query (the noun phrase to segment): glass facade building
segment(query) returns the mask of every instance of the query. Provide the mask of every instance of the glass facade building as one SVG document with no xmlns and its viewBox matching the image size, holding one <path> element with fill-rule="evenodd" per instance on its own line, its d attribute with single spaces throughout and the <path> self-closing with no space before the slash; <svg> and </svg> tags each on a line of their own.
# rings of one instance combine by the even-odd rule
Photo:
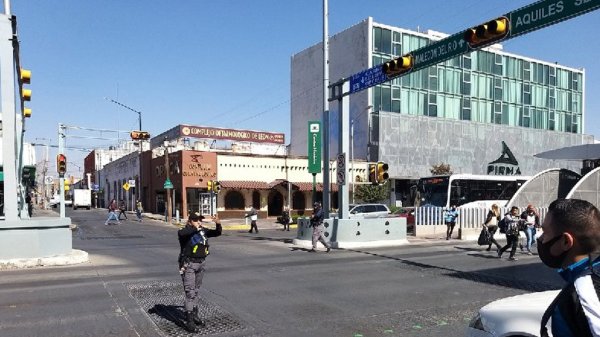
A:
<svg viewBox="0 0 600 337">
<path fill-rule="evenodd" d="M 505 53 L 492 47 L 453 58 L 437 65 L 393 80 L 372 89 L 372 100 L 375 110 L 406 114 L 439 117 L 485 123 L 491 123 L 572 133 L 582 133 L 584 78 L 583 71 Z M 394 30 L 386 26 L 378 26 L 374 24 L 372 28 L 372 66 L 377 65 L 425 46 L 432 40 L 420 33 L 414 33 L 404 30 Z"/>
</svg>

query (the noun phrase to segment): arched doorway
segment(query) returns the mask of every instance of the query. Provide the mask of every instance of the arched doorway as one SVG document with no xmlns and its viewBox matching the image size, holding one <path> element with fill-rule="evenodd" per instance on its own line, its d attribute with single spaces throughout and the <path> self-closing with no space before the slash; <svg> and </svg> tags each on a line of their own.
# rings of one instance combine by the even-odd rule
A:
<svg viewBox="0 0 600 337">
<path fill-rule="evenodd" d="M 245 201 L 243 195 L 238 191 L 229 191 L 226 195 L 224 199 L 225 207 L 226 210 L 243 210 L 245 207 Z"/>
<path fill-rule="evenodd" d="M 306 208 L 306 198 L 304 193 L 300 191 L 296 191 L 293 193 L 292 202 L 292 209 L 295 210 L 301 211 L 303 212 Z"/>
<path fill-rule="evenodd" d="M 260 205 L 260 192 L 255 190 L 252 194 L 252 207 L 258 210 L 261 208 Z"/>
<path fill-rule="evenodd" d="M 268 197 L 268 216 L 278 216 L 282 214 L 283 204 L 283 196 L 279 191 L 275 190 L 271 190 Z"/>
</svg>

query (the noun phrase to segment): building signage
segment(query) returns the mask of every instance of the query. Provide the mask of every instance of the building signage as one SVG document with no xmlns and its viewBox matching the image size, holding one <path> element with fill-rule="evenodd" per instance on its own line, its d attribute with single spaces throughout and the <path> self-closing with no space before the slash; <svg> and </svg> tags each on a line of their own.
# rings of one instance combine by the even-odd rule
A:
<svg viewBox="0 0 600 337">
<path fill-rule="evenodd" d="M 230 129 L 196 126 L 180 125 L 180 132 L 181 136 L 189 137 L 213 139 L 241 141 L 262 143 L 285 144 L 285 135 L 282 133 L 275 133 L 259 131 L 248 130 Z"/>
<path fill-rule="evenodd" d="M 487 172 L 488 175 L 522 175 L 519 164 L 512 152 L 503 140 L 502 142 L 502 152 L 499 158 L 492 162 L 488 163 Z"/>
<path fill-rule="evenodd" d="M 307 139 L 308 143 L 308 151 L 307 155 L 308 159 L 308 172 L 314 174 L 321 172 L 321 123 L 318 121 L 308 121 L 308 135 Z"/>
</svg>

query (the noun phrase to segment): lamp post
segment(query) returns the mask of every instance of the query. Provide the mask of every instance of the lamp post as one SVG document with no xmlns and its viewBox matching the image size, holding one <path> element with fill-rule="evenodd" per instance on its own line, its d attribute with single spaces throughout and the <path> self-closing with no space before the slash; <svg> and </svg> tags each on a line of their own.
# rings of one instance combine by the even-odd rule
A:
<svg viewBox="0 0 600 337">
<path fill-rule="evenodd" d="M 355 120 L 359 118 L 363 114 L 368 111 L 374 106 L 370 105 L 369 105 L 358 116 L 354 117 L 351 121 L 350 134 L 351 132 L 351 168 L 352 174 L 351 178 L 352 190 L 352 201 L 350 202 L 354 203 L 355 201 L 355 180 L 354 159 L 354 124 Z"/>
</svg>

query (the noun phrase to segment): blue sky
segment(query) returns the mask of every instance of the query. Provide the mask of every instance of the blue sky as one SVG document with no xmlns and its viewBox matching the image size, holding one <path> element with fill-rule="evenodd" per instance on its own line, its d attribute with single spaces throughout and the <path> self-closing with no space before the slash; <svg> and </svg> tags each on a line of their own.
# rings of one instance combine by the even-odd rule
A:
<svg viewBox="0 0 600 337">
<path fill-rule="evenodd" d="M 106 96 L 142 112 L 143 127 L 154 135 L 181 123 L 283 132 L 289 142 L 290 118 L 290 59 L 292 55 L 322 40 L 322 0 L 222 0 L 218 1 L 94 0 L 27 1 L 12 0 L 12 13 L 17 16 L 23 66 L 32 70 L 32 118 L 27 121 L 26 141 L 44 142 L 35 138 L 49 138 L 56 145 L 58 123 L 84 127 L 118 130 L 137 130 L 137 114 L 107 101 Z M 377 22 L 410 29 L 431 29 L 452 34 L 533 2 L 518 0 L 442 0 L 403 2 L 397 1 L 329 0 L 329 27 L 331 36 L 371 16 Z M 597 34 L 600 29 L 600 9 L 571 20 L 504 42 L 505 51 L 586 70 L 585 131 L 600 139 L 600 45 Z M 67 139 L 70 146 L 106 146 L 117 141 Z M 67 156 L 81 166 L 85 152 L 67 150 Z M 77 167 L 70 166 L 69 171 L 77 172 Z M 57 150 L 50 150 L 51 159 Z M 105 134 L 113 139 L 117 135 Z"/>
</svg>

